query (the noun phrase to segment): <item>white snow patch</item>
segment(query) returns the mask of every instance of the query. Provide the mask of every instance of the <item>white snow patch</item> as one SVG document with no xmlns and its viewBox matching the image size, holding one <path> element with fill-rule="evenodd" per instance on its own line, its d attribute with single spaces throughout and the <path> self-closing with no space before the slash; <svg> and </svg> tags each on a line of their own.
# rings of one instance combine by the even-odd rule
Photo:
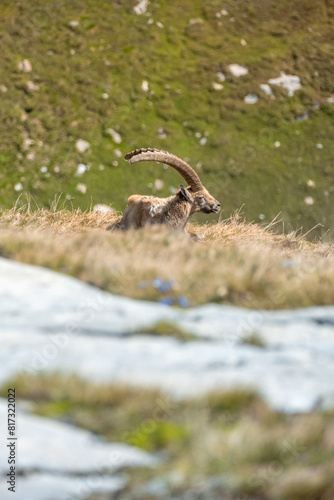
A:
<svg viewBox="0 0 334 500">
<path fill-rule="evenodd" d="M 232 75 L 238 77 L 246 75 L 249 72 L 247 68 L 242 66 L 238 64 L 230 64 L 228 67 L 228 68 Z"/>
<path fill-rule="evenodd" d="M 280 86 L 288 90 L 288 94 L 289 96 L 293 96 L 295 91 L 301 89 L 301 85 L 299 76 L 293 75 L 287 75 L 283 72 L 282 71 L 280 77 L 271 79 L 268 80 L 268 84 Z"/>
</svg>

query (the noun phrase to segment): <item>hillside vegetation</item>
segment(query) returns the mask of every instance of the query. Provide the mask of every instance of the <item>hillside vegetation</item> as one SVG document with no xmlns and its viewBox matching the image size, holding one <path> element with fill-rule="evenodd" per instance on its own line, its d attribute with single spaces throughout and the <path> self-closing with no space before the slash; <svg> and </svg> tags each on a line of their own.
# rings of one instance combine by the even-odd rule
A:
<svg viewBox="0 0 334 500">
<path fill-rule="evenodd" d="M 145 13 L 135 14 L 136 0 L 115 1 L 97 0 L 58 2 L 2 0 L 0 7 L 0 86 L 1 108 L 0 131 L 0 208 L 12 208 L 20 193 L 31 193 L 40 206 L 50 207 L 55 195 L 62 193 L 68 200 L 68 206 L 85 210 L 96 203 L 109 203 L 117 210 L 123 210 L 128 196 L 134 193 L 168 195 L 182 180 L 175 171 L 150 163 L 131 167 L 121 158 L 134 147 L 151 146 L 169 150 L 190 162 L 198 171 L 209 190 L 222 202 L 224 219 L 241 206 L 247 221 L 259 219 L 269 223 L 279 212 L 289 230 L 302 227 L 305 232 L 318 223 L 317 233 L 324 233 L 333 227 L 334 86 L 333 73 L 334 3 L 326 0 L 269 1 L 253 0 L 150 2 Z M 287 89 L 271 84 L 272 96 L 259 87 L 283 72 L 300 77 L 301 88 L 289 97 Z M 234 76 L 228 67 L 237 63 L 249 71 L 243 76 Z M 247 95 L 256 95 L 258 99 L 253 105 L 243 101 Z M 208 216 L 198 216 L 198 221 L 205 222 Z M 87 143 L 76 144 L 80 138 Z"/>
</svg>

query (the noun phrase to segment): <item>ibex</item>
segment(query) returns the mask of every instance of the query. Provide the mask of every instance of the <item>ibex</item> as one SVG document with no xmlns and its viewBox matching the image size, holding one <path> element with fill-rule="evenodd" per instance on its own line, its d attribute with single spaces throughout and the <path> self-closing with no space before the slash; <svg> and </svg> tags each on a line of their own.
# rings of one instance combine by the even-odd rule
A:
<svg viewBox="0 0 334 500">
<path fill-rule="evenodd" d="M 186 189 L 181 183 L 179 190 L 175 194 L 167 198 L 160 198 L 152 196 L 133 195 L 128 198 L 128 204 L 123 214 L 121 221 L 113 227 L 123 230 L 141 228 L 147 225 L 161 224 L 179 230 L 184 230 L 187 223 L 191 215 L 197 212 L 210 213 L 217 213 L 220 209 L 220 203 L 212 197 L 202 183 L 196 172 L 184 161 L 169 152 L 150 148 L 145 149 L 141 148 L 127 154 L 124 158 L 132 164 L 142 161 L 153 161 L 163 163 L 171 166 L 177 170 L 183 177 L 189 185 Z"/>
</svg>

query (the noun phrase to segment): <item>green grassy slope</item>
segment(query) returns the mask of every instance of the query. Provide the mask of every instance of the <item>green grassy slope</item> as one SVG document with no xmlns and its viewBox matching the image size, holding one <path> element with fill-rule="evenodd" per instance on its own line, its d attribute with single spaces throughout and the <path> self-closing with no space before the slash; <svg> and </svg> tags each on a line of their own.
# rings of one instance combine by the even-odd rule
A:
<svg viewBox="0 0 334 500">
<path fill-rule="evenodd" d="M 49 206 L 56 194 L 63 193 L 75 207 L 87 208 L 93 203 L 110 203 L 118 210 L 123 210 L 128 196 L 135 193 L 170 195 L 170 186 L 177 186 L 182 180 L 175 171 L 150 163 L 130 167 L 115 151 L 124 154 L 135 147 L 150 146 L 167 149 L 197 165 L 204 183 L 222 203 L 225 217 L 242 206 L 248 220 L 257 220 L 261 213 L 268 222 L 280 211 L 287 225 L 309 229 L 317 223 L 323 224 L 322 233 L 334 224 L 334 104 L 327 101 L 334 93 L 334 60 L 332 56 L 334 36 L 334 3 L 327 0 L 268 1 L 262 0 L 235 0 L 215 1 L 150 2 L 147 14 L 138 15 L 132 10 L 137 1 L 81 0 L 47 3 L 41 0 L 15 2 L 3 0 L 0 7 L 0 100 L 0 209 L 12 206 L 20 193 L 30 192 L 40 206 Z M 274 98 L 265 94 L 258 86 L 280 75 L 281 71 L 300 76 L 302 87 L 291 98 L 285 89 L 272 86 Z M 238 78 L 229 73 L 228 65 L 234 63 L 246 66 L 250 73 Z M 91 143 L 87 152 L 79 153 L 74 146 L 78 138 Z M 217 72 L 225 73 L 224 89 L 214 90 L 213 83 L 218 82 Z M 91 168 L 80 177 L 74 175 L 80 162 Z M 19 69 L 19 63 L 25 59 L 31 63 L 32 71 L 25 72 Z M 122 143 L 116 144 L 107 129 L 114 129 L 121 135 Z M 256 94 L 260 100 L 254 104 L 244 103 L 246 94 Z M 158 192 L 154 187 L 155 178 L 164 180 L 164 188 Z M 78 183 L 86 184 L 87 190 L 84 195 L 77 190 Z M 314 205 L 307 205 L 303 199 L 313 197 Z M 142 90 L 143 80 L 148 82 L 149 91 Z M 22 183 L 22 191 L 14 190 L 18 183 Z M 306 186 L 308 180 L 314 181 L 315 187 Z"/>
</svg>

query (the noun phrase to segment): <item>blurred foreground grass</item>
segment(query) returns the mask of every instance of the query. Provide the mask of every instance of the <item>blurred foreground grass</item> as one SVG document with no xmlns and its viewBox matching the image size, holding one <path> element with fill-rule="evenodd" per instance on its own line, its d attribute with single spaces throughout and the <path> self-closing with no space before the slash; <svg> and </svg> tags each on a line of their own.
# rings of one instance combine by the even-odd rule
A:
<svg viewBox="0 0 334 500">
<path fill-rule="evenodd" d="M 168 494 L 160 498 L 180 498 L 183 493 L 202 488 L 204 484 L 215 483 L 217 498 L 231 499 L 310 500 L 331 500 L 334 495 L 333 479 L 334 469 L 334 411 L 294 415 L 285 415 L 274 412 L 254 393 L 243 388 L 210 394 L 204 397 L 182 401 L 176 401 L 158 391 L 125 386 L 99 385 L 83 381 L 75 377 L 56 374 L 34 376 L 20 375 L 10 382 L 10 386 L 16 387 L 21 401 L 28 401 L 33 412 L 48 417 L 59 419 L 90 430 L 104 436 L 111 441 L 121 441 L 159 454 L 163 461 L 157 469 L 132 471 L 126 498 L 151 499 L 156 497 L 144 492 L 150 481 L 159 481 L 168 489 Z M 8 384 L 0 390 L 0 396 L 6 397 Z M 205 498 L 190 496 L 186 498 Z"/>
</svg>

